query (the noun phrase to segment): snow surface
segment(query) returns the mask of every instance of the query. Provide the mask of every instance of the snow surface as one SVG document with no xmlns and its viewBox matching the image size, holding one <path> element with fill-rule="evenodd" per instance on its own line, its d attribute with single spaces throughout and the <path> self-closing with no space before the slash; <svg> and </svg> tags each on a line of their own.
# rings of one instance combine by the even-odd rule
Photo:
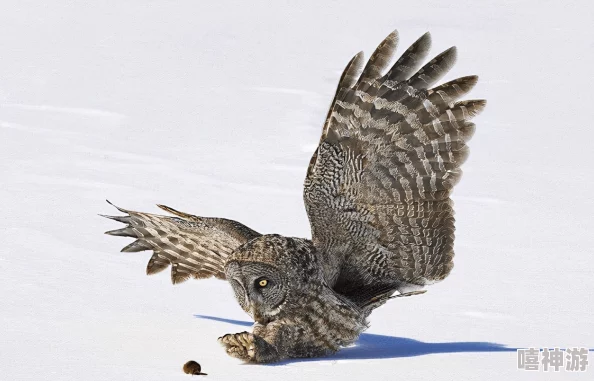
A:
<svg viewBox="0 0 594 381">
<path fill-rule="evenodd" d="M 338 379 L 435 380 L 588 379 L 587 374 L 518 371 L 514 347 L 594 346 L 593 314 L 594 250 L 591 151 L 594 135 L 591 117 L 594 49 L 591 23 L 594 9 L 591 1 L 471 1 L 293 2 L 25 1 L 0 3 L 0 312 L 0 380 L 188 380 L 180 369 L 185 360 L 198 360 L 210 379 Z M 454 195 L 457 208 L 456 266 L 450 277 L 421 296 L 392 301 L 371 315 L 371 327 L 358 343 L 333 357 L 267 366 L 244 365 L 226 355 L 215 340 L 219 335 L 245 330 L 249 318 L 241 311 L 225 281 L 192 281 L 173 287 L 166 272 L 149 278 L 143 274 L 150 253 L 118 253 L 129 240 L 102 235 L 118 225 L 96 215 L 115 211 L 103 200 L 107 198 L 124 208 L 156 212 L 155 202 L 200 215 L 234 218 L 261 232 L 310 237 L 310 232 L 301 197 L 302 180 L 341 70 L 354 53 L 364 48 L 367 54 L 395 27 L 401 34 L 401 51 L 425 31 L 432 31 L 435 54 L 456 43 L 459 49 L 458 63 L 446 79 L 476 73 L 482 78 L 471 96 L 489 99 L 487 109 L 479 118 L 464 176 Z"/>
</svg>

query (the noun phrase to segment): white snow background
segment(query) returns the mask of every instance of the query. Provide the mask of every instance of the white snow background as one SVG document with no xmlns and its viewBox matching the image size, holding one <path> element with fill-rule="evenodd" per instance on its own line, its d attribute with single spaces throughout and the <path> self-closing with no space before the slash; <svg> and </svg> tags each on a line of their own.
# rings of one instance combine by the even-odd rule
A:
<svg viewBox="0 0 594 381">
<path fill-rule="evenodd" d="M 592 353 L 588 374 L 517 371 L 516 347 L 594 347 L 593 313 L 594 263 L 592 142 L 594 135 L 591 115 L 594 49 L 592 26 L 594 6 L 591 1 L 302 1 L 298 2 L 104 1 L 1 1 L 0 7 L 0 380 L 187 380 L 180 367 L 191 358 L 201 363 L 210 380 L 317 379 L 439 380 L 588 379 L 594 370 Z M 215 339 L 222 334 L 244 331 L 249 317 L 240 310 L 227 283 L 216 280 L 191 281 L 172 287 L 167 271 L 147 278 L 144 270 L 151 253 L 118 253 L 131 240 L 102 235 L 121 226 L 96 214 L 118 214 L 104 199 L 128 209 L 158 213 L 156 202 L 199 215 L 233 218 L 261 232 L 306 237 L 311 236 L 301 194 L 307 164 L 318 140 L 325 115 L 343 66 L 361 49 L 368 55 L 396 27 L 400 33 L 400 53 L 426 30 L 432 32 L 434 55 L 454 44 L 459 48 L 458 63 L 444 80 L 477 73 L 481 80 L 469 97 L 488 99 L 487 109 L 479 117 L 463 179 L 454 192 L 457 216 L 455 269 L 447 280 L 429 288 L 425 295 L 392 301 L 370 315 L 371 327 L 356 346 L 327 358 L 272 365 L 246 365 L 226 355 Z"/>
</svg>

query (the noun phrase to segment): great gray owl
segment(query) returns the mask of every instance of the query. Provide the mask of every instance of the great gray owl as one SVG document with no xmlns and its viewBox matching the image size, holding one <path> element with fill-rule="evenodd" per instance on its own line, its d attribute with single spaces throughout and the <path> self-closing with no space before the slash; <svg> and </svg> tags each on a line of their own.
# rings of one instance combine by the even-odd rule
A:
<svg viewBox="0 0 594 381">
<path fill-rule="evenodd" d="M 453 47 L 441 53 L 418 70 L 428 53 L 431 39 L 428 33 L 420 37 L 391 67 L 398 40 L 394 31 L 377 48 L 365 66 L 362 53 L 355 54 L 344 70 L 325 122 L 319 144 L 310 162 L 304 185 L 304 200 L 312 231 L 312 240 L 261 234 L 235 221 L 221 218 L 198 217 L 158 205 L 176 218 L 118 209 L 128 215 L 109 218 L 128 224 L 125 228 L 106 233 L 138 239 L 121 250 L 127 252 L 154 250 L 147 267 L 147 274 L 154 274 L 170 266 L 173 284 L 192 278 L 216 277 L 230 282 L 239 305 L 256 321 L 252 332 L 225 335 L 218 339 L 230 355 L 249 362 L 275 362 L 286 358 L 324 356 L 354 342 L 367 326 L 366 318 L 373 310 L 392 298 L 423 293 L 424 286 L 444 279 L 453 268 L 454 214 L 450 193 L 462 174 L 460 166 L 468 156 L 467 142 L 476 128 L 469 120 L 485 107 L 485 100 L 458 101 L 477 83 L 477 76 L 464 77 L 432 87 L 454 64 L 457 50 Z"/>
</svg>

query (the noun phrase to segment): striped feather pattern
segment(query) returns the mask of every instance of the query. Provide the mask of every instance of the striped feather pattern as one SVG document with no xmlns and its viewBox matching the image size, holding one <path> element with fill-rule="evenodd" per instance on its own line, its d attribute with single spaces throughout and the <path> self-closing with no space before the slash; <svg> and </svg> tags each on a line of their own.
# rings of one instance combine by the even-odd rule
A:
<svg viewBox="0 0 594 381">
<path fill-rule="evenodd" d="M 454 213 L 450 193 L 462 174 L 460 167 L 468 157 L 467 143 L 474 133 L 475 125 L 469 121 L 485 107 L 485 100 L 459 101 L 477 82 L 477 76 L 462 77 L 432 88 L 454 65 L 457 53 L 454 46 L 422 65 L 432 43 L 429 32 L 422 36 L 384 73 L 396 47 L 397 36 L 395 32 L 383 41 L 374 54 L 378 57 L 366 65 L 359 81 L 341 81 L 324 127 L 320 144 L 312 158 L 305 182 L 304 198 L 311 225 L 314 244 L 335 261 L 339 258 L 339 268 L 331 276 L 335 289 L 343 294 L 372 292 L 378 284 L 392 284 L 394 290 L 404 290 L 413 285 L 425 285 L 444 279 L 453 267 Z"/>
<path fill-rule="evenodd" d="M 127 224 L 124 228 L 105 232 L 110 235 L 136 238 L 136 240 L 123 248 L 121 252 L 135 252 L 147 250 L 153 250 L 153 254 L 148 263 L 146 271 L 148 275 L 154 274 L 164 270 L 171 265 L 171 279 L 174 284 L 182 282 L 190 278 L 206 278 L 214 276 L 220 279 L 225 279 L 224 268 L 225 261 L 236 248 L 261 234 L 235 221 L 219 218 L 211 218 L 199 217 L 174 210 L 166 206 L 157 205 L 162 209 L 177 216 L 171 217 L 131 211 L 116 207 L 120 211 L 127 214 L 126 216 L 103 216 Z"/>
<path fill-rule="evenodd" d="M 398 35 L 397 31 L 393 31 L 382 41 L 371 56 L 362 72 L 358 82 L 358 88 L 363 84 L 371 84 L 382 76 L 385 71 L 387 71 L 389 65 L 395 53 L 398 43 Z"/>
</svg>

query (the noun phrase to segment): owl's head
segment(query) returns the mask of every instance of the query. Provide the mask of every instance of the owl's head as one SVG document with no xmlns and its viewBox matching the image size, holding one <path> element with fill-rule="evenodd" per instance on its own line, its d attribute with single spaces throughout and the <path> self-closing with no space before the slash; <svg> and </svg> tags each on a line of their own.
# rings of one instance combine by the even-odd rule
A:
<svg viewBox="0 0 594 381">
<path fill-rule="evenodd" d="M 237 300 L 243 309 L 258 323 L 265 324 L 275 319 L 295 293 L 311 274 L 305 270 L 299 263 L 306 261 L 311 266 L 315 267 L 315 263 L 308 257 L 312 254 L 310 248 L 302 240 L 284 237 L 277 235 L 265 235 L 254 239 L 237 249 L 231 256 L 225 266 L 226 278 L 232 286 Z"/>
</svg>

